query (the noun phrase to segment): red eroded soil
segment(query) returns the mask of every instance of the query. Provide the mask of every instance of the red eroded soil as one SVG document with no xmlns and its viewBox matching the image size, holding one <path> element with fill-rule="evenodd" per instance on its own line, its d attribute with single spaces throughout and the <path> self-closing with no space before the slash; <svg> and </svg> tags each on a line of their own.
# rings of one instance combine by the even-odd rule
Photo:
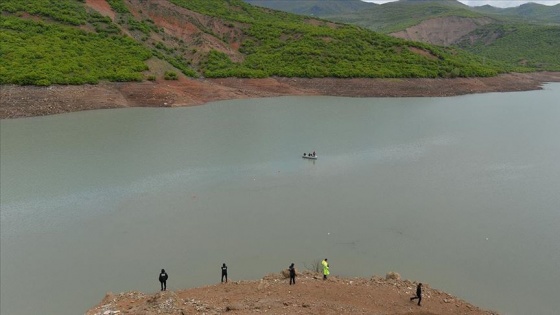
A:
<svg viewBox="0 0 560 315">
<path fill-rule="evenodd" d="M 294 78 L 241 79 L 237 78 L 209 79 L 195 79 L 181 78 L 176 81 L 159 80 L 155 82 L 113 83 L 104 83 L 96 85 L 38 87 L 8 85 L 0 86 L 0 118 L 12 118 L 38 116 L 95 109 L 133 107 L 170 107 L 200 105 L 209 102 L 222 100 L 294 95 L 320 95 L 358 97 L 399 97 L 450 96 L 477 93 L 519 91 L 540 89 L 544 82 L 560 82 L 560 73 L 542 72 L 523 74 L 506 74 L 495 77 L 485 78 L 423 79 L 347 79 L 325 78 L 312 79 Z"/>
<path fill-rule="evenodd" d="M 101 14 L 105 16 L 109 16 L 110 18 L 114 20 L 115 16 L 115 12 L 111 9 L 110 5 L 108 4 L 106 0 L 86 0 L 85 2 L 87 6 L 88 6 L 97 11 Z"/>
</svg>

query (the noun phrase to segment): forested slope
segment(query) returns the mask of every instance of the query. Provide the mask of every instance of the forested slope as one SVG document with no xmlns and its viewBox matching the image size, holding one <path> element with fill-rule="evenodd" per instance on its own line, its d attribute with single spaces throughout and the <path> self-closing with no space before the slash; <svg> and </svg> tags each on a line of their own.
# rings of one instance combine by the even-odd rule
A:
<svg viewBox="0 0 560 315">
<path fill-rule="evenodd" d="M 0 83 L 48 85 L 95 83 L 101 80 L 118 81 L 154 80 L 159 78 L 176 79 L 179 71 L 190 77 L 267 77 L 274 76 L 297 77 L 443 77 L 492 76 L 510 69 L 502 64 L 470 54 L 454 48 L 445 48 L 398 39 L 357 27 L 255 7 L 240 0 L 128 0 L 60 0 L 55 2 L 43 0 L 5 0 L 0 3 L 0 34 L 3 42 L 0 48 Z"/>
<path fill-rule="evenodd" d="M 488 60 L 498 60 L 508 65 L 517 71 L 533 71 L 537 70 L 560 71 L 560 53 L 560 5 L 552 6 L 530 3 L 512 8 L 495 8 L 490 6 L 470 7 L 453 0 L 440 1 L 434 0 L 401 0 L 357 11 L 325 16 L 329 20 L 356 25 L 402 38 L 451 47 L 458 47 Z"/>
</svg>

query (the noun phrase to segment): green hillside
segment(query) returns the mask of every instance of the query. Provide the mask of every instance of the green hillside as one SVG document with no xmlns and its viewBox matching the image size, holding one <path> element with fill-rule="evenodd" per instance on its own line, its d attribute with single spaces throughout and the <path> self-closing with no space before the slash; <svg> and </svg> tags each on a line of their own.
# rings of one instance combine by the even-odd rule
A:
<svg viewBox="0 0 560 315">
<path fill-rule="evenodd" d="M 55 2 L 38 0 L 32 1 L 3 0 L 0 5 L 3 14 L 0 18 L 0 83 L 47 85 L 54 84 L 75 84 L 96 83 L 100 80 L 119 81 L 139 81 L 143 79 L 141 72 L 148 69 L 144 61 L 151 56 L 151 52 L 129 37 L 121 35 L 119 29 L 107 18 L 93 12 L 87 12 L 80 1 L 60 0 Z M 94 31 L 87 32 L 78 28 L 87 24 L 93 27 Z M 30 15 L 41 17 L 39 20 L 25 17 Z"/>
<path fill-rule="evenodd" d="M 471 36 L 476 36 L 480 39 L 472 46 L 470 39 L 466 39 L 457 45 L 478 55 L 493 59 L 500 60 L 519 66 L 541 69 L 546 69 L 552 71 L 560 71 L 560 27 L 522 24 L 510 25 L 496 24 L 492 24 L 481 28 L 471 34 Z M 490 45 L 485 45 L 485 40 L 489 37 L 493 37 L 499 34 L 499 38 Z"/>
<path fill-rule="evenodd" d="M 224 55 L 214 51 L 209 56 L 204 75 L 213 77 L 240 76 L 265 77 L 269 76 L 304 77 L 438 77 L 454 75 L 465 76 L 483 76 L 496 74 L 499 68 L 483 66 L 480 59 L 456 51 L 404 41 L 352 26 L 323 24 L 319 25 L 307 23 L 304 17 L 284 13 L 270 14 L 255 7 L 233 0 L 229 2 L 201 0 L 171 0 L 173 3 L 198 12 L 252 25 L 244 32 L 252 38 L 243 43 L 241 50 L 246 56 L 245 62 L 234 64 Z M 415 53 L 412 47 L 429 52 L 433 57 Z M 243 10 L 232 10 L 232 4 Z"/>
<path fill-rule="evenodd" d="M 59 0 L 55 2 L 43 0 L 20 1 L 16 0 L 5 0 L 0 3 L 1 16 L 0 23 L 0 83 L 48 85 L 95 83 L 101 80 L 118 81 L 131 81 L 154 79 L 154 73 L 146 64 L 146 60 L 154 58 L 170 65 L 187 76 L 221 77 L 421 77 L 490 76 L 508 70 L 499 64 L 452 48 L 445 48 L 401 40 L 364 29 L 251 6 L 240 0 L 169 0 L 174 4 L 189 11 L 167 11 L 140 0 L 136 1 L 109 0 L 115 19 L 102 15 L 85 5 L 85 1 L 71 0 Z M 194 28 L 193 35 L 178 35 L 149 18 L 151 13 L 168 14 L 169 18 L 182 19 Z M 176 74 L 170 75 L 170 79 L 176 78 Z"/>
<path fill-rule="evenodd" d="M 525 4 L 518 7 L 501 9 L 489 6 L 475 7 L 469 7 L 453 0 L 449 1 L 419 0 L 402 0 L 381 5 L 370 9 L 357 12 L 324 17 L 330 20 L 357 25 L 373 30 L 385 33 L 390 33 L 401 31 L 432 19 L 446 17 L 477 18 L 485 18 L 494 21 L 486 26 L 484 22 L 475 30 L 459 39 L 454 44 L 458 47 L 483 57 L 501 61 L 517 68 L 518 71 L 526 71 L 526 68 L 533 69 L 557 71 L 560 67 L 559 53 L 560 37 L 560 25 L 552 22 L 560 20 L 560 5 L 548 6 L 531 3 Z M 448 32 L 462 31 L 449 27 Z"/>
<path fill-rule="evenodd" d="M 258 6 L 296 14 L 320 17 L 336 14 L 351 13 L 377 6 L 375 3 L 364 2 L 360 0 L 245 0 L 247 3 Z"/>
<path fill-rule="evenodd" d="M 425 20 L 441 17 L 449 16 L 470 17 L 474 18 L 479 17 L 485 17 L 482 13 L 475 12 L 465 5 L 455 0 L 443 1 L 402 1 L 392 2 L 357 12 L 325 16 L 324 18 L 338 22 L 356 25 L 380 32 L 385 33 L 390 33 L 403 30 L 409 27 L 416 25 Z"/>
<path fill-rule="evenodd" d="M 556 24 L 560 24 L 560 3 L 554 6 L 550 6 L 533 3 L 526 3 L 517 7 L 505 8 L 497 8 L 489 6 L 482 6 L 473 8 L 476 12 L 486 13 L 517 19 L 532 23 Z"/>
</svg>

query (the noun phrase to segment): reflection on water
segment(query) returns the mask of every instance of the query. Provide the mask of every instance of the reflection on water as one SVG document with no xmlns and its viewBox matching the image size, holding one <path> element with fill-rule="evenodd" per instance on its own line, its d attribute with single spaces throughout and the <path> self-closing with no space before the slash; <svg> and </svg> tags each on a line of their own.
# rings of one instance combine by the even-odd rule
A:
<svg viewBox="0 0 560 315">
<path fill-rule="evenodd" d="M 362 276 L 397 271 L 405 278 L 423 281 L 482 306 L 510 314 L 555 314 L 556 285 L 560 280 L 560 210 L 560 142 L 556 140 L 560 130 L 559 84 L 550 84 L 544 91 L 474 95 L 448 98 L 360 99 L 321 97 L 292 97 L 220 102 L 192 108 L 103 110 L 27 119 L 3 120 L 0 125 L 1 314 L 77 314 L 99 302 L 106 291 L 138 290 L 155 293 L 160 287 L 155 276 L 162 267 L 169 273 L 170 290 L 219 282 L 219 267 L 226 261 L 232 279 L 255 279 L 284 267 L 289 262 L 307 266 L 318 258 L 330 257 L 333 275 Z M 317 161 L 303 160 L 300 154 L 315 149 L 320 157 Z"/>
</svg>

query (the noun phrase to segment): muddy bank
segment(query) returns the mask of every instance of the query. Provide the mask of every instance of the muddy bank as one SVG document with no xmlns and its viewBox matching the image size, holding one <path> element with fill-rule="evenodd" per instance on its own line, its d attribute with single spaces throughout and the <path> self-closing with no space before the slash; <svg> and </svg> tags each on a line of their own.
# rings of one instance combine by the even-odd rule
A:
<svg viewBox="0 0 560 315">
<path fill-rule="evenodd" d="M 38 87 L 6 85 L 0 87 L 0 119 L 39 116 L 86 110 L 131 107 L 174 107 L 200 105 L 208 102 L 221 100 L 296 95 L 319 95 L 361 97 L 409 97 L 450 96 L 476 93 L 522 91 L 540 89 L 545 82 L 560 82 L 560 72 L 541 72 L 524 74 L 506 74 L 489 78 L 419 79 L 352 79 L 318 78 L 311 79 L 291 78 L 241 79 L 235 78 L 213 79 L 192 79 L 182 78 L 176 81 L 164 81 L 133 83 L 103 83 L 95 85 Z"/>
</svg>

